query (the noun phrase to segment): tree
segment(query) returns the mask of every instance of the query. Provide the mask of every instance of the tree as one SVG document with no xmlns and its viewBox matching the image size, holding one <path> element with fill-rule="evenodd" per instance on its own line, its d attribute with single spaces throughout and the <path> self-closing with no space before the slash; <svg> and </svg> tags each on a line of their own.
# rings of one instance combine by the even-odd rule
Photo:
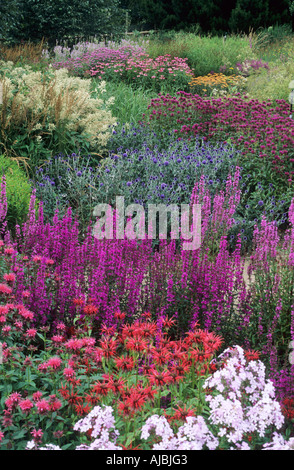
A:
<svg viewBox="0 0 294 470">
<path fill-rule="evenodd" d="M 1 0 L 0 5 L 0 40 L 8 41 L 12 39 L 13 35 L 22 16 L 19 0 Z"/>
<path fill-rule="evenodd" d="M 269 0 L 237 0 L 235 8 L 231 12 L 229 23 L 230 29 L 234 32 L 243 32 L 248 33 L 251 29 L 255 30 L 261 27 L 265 27 L 269 25 Z"/>
<path fill-rule="evenodd" d="M 119 4 L 119 0 L 23 0 L 19 2 L 22 12 L 22 21 L 19 22 L 18 29 L 14 33 L 16 39 L 38 41 L 43 38 L 52 43 L 65 37 L 72 36 L 80 36 L 103 35 L 113 33 L 122 28 L 123 20 Z"/>
</svg>

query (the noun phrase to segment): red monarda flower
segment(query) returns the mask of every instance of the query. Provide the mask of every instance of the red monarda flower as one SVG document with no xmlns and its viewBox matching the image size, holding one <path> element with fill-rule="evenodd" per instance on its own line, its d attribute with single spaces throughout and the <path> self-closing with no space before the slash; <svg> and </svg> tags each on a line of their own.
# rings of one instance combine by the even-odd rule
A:
<svg viewBox="0 0 294 470">
<path fill-rule="evenodd" d="M 116 379 L 112 376 L 110 376 L 108 380 L 108 386 L 111 391 L 113 391 L 113 393 L 118 394 L 122 393 L 124 390 L 126 383 L 125 379 L 124 379 L 121 377 L 120 377 Z"/>
<path fill-rule="evenodd" d="M 116 367 L 119 370 L 128 371 L 133 369 L 135 365 L 134 360 L 132 357 L 126 356 L 122 356 L 124 357 L 119 357 L 114 359 Z"/>
<path fill-rule="evenodd" d="M 125 401 L 127 405 L 129 405 L 130 408 L 135 411 L 139 410 L 143 407 L 147 400 L 147 398 L 145 394 L 140 390 L 138 390 L 134 387 L 133 387 L 127 392 L 129 392 L 129 396 L 125 398 Z"/>
<path fill-rule="evenodd" d="M 246 351 L 245 350 L 244 354 L 247 360 L 247 361 L 251 361 L 258 360 L 260 355 L 258 351 L 250 350 Z"/>
<path fill-rule="evenodd" d="M 169 371 L 162 371 L 160 372 L 155 369 L 153 369 L 148 375 L 149 380 L 151 385 L 155 384 L 157 386 L 163 386 L 169 383 L 172 383 L 173 379 Z"/>
<path fill-rule="evenodd" d="M 87 304 L 89 305 L 85 305 L 83 309 L 84 313 L 89 316 L 93 316 L 98 312 L 98 308 L 91 304 Z"/>
<path fill-rule="evenodd" d="M 75 411 L 79 416 L 84 416 L 88 414 L 91 410 L 91 408 L 88 404 L 84 405 L 79 403 L 74 405 Z"/>
<path fill-rule="evenodd" d="M 103 353 L 103 356 L 107 358 L 108 359 L 112 357 L 116 354 L 116 351 L 118 343 L 117 343 L 116 339 L 112 338 L 104 338 L 104 339 L 100 341 L 100 346 Z"/>
<path fill-rule="evenodd" d="M 132 417 L 134 415 L 134 411 L 131 407 L 130 404 L 124 401 L 122 401 L 118 403 L 117 407 L 119 414 L 123 415 L 124 416 Z"/>
<path fill-rule="evenodd" d="M 125 319 L 126 315 L 125 313 L 118 311 L 114 313 L 114 318 L 115 318 L 120 321 L 123 321 Z"/>
<path fill-rule="evenodd" d="M 185 404 L 184 407 L 184 408 L 177 407 L 179 408 L 175 409 L 174 408 L 175 412 L 172 418 L 172 419 L 177 420 L 185 421 L 188 416 L 195 416 L 195 410 L 192 408 L 187 408 Z"/>
<path fill-rule="evenodd" d="M 153 359 L 155 363 L 159 365 L 163 365 L 168 363 L 171 357 L 171 352 L 169 351 L 165 348 L 159 350 L 157 349 L 155 349 L 152 353 Z"/>
<path fill-rule="evenodd" d="M 206 332 L 205 336 L 203 339 L 203 344 L 205 349 L 212 352 L 218 350 L 223 342 L 223 340 L 220 336 L 216 335 L 212 332 L 210 333 Z"/>
<path fill-rule="evenodd" d="M 93 393 L 94 392 L 98 395 L 105 396 L 109 393 L 110 389 L 110 388 L 108 384 L 109 383 L 105 383 L 97 382 L 92 386 Z"/>
<path fill-rule="evenodd" d="M 148 347 L 148 343 L 144 340 L 137 338 L 127 338 L 126 343 L 126 349 L 127 349 L 138 352 L 146 351 Z"/>
<path fill-rule="evenodd" d="M 285 398 L 281 404 L 281 410 L 284 416 L 288 419 L 294 419 L 294 398 Z"/>
</svg>

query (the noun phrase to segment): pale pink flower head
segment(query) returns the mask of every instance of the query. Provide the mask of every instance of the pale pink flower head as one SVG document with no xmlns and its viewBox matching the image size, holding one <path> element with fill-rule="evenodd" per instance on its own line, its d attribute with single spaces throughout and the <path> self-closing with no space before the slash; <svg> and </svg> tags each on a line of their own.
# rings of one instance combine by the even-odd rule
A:
<svg viewBox="0 0 294 470">
<path fill-rule="evenodd" d="M 22 412 L 26 414 L 28 414 L 31 409 L 34 406 L 32 401 L 29 399 L 24 399 L 19 402 L 19 406 Z"/>
<path fill-rule="evenodd" d="M 30 296 L 30 292 L 28 290 L 24 290 L 22 293 L 22 297 L 24 298 L 28 298 Z"/>
<path fill-rule="evenodd" d="M 43 433 L 42 429 L 37 429 L 39 430 L 33 429 L 31 432 L 31 434 L 35 443 L 40 443 L 42 439 Z"/>
<path fill-rule="evenodd" d="M 2 335 L 5 336 L 9 336 L 10 330 L 11 332 L 11 327 L 8 325 L 7 325 L 3 327 L 2 330 Z"/>
<path fill-rule="evenodd" d="M 37 402 L 36 401 L 37 412 L 42 415 L 47 414 L 50 410 L 50 404 L 44 399 L 42 399 Z"/>
<path fill-rule="evenodd" d="M 12 289 L 7 284 L 1 283 L 0 286 L 0 293 L 4 294 L 9 295 L 12 293 Z"/>
<path fill-rule="evenodd" d="M 25 336 L 31 339 L 35 337 L 36 336 L 37 330 L 35 328 L 31 328 L 27 330 L 25 334 Z"/>
<path fill-rule="evenodd" d="M 38 392 L 33 393 L 32 398 L 33 396 L 33 401 L 35 401 L 36 402 L 41 400 L 43 395 L 44 394 L 40 391 L 36 391 Z"/>
<path fill-rule="evenodd" d="M 58 329 L 56 330 L 65 331 L 66 329 L 66 327 L 64 323 L 60 322 L 61 323 L 58 323 L 56 327 Z"/>
<path fill-rule="evenodd" d="M 8 409 L 12 410 L 12 409 L 16 408 L 16 407 L 21 399 L 21 394 L 17 392 L 12 392 L 5 401 L 5 405 Z"/>
<path fill-rule="evenodd" d="M 50 369 L 56 370 L 60 368 L 62 363 L 62 360 L 58 357 L 52 357 L 47 360 L 47 367 L 52 368 Z"/>
<path fill-rule="evenodd" d="M 70 368 L 72 367 L 66 367 L 68 368 L 64 368 L 63 372 L 63 376 L 64 375 L 66 379 L 70 379 L 75 377 L 75 373 L 74 369 Z"/>
<path fill-rule="evenodd" d="M 51 338 L 54 343 L 62 343 L 64 339 L 65 338 L 61 335 L 53 335 L 52 338 Z"/>
</svg>

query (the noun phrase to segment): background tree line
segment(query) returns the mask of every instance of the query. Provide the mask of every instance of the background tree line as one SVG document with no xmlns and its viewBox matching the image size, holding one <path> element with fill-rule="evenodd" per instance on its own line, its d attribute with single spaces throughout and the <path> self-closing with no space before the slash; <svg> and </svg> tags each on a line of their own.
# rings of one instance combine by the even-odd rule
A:
<svg viewBox="0 0 294 470">
<path fill-rule="evenodd" d="M 147 0 L 0 0 L 0 39 L 10 42 L 18 42 L 22 40 L 40 41 L 43 37 L 52 42 L 63 37 L 74 36 L 113 35 L 124 32 L 127 28 L 131 30 L 181 30 L 190 29 L 196 26 L 200 32 L 216 34 L 247 32 L 251 29 L 256 30 L 261 27 L 268 27 L 274 25 L 288 24 L 293 30 L 294 0 Z"/>
<path fill-rule="evenodd" d="M 203 33 L 228 33 L 249 32 L 250 28 L 256 31 L 259 28 L 285 24 L 293 26 L 294 4 L 294 0 L 183 0 L 121 0 L 122 7 L 130 9 L 133 24 L 137 24 L 139 29 L 142 27 L 148 29 L 187 29 L 197 24 L 200 29 Z"/>
</svg>

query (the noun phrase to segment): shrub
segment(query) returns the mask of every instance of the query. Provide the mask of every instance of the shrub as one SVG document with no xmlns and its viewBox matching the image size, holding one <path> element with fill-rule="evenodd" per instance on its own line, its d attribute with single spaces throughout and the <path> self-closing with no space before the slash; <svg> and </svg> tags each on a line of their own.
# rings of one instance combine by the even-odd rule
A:
<svg viewBox="0 0 294 470">
<path fill-rule="evenodd" d="M 67 69 L 55 70 L 49 68 L 47 72 L 33 72 L 29 66 L 24 68 L 18 67 L 14 68 L 12 63 L 1 63 L 3 94 L 3 103 L 0 116 L 1 124 L 1 136 L 3 148 L 6 154 L 27 159 L 31 169 L 54 153 L 69 151 L 73 148 L 83 148 L 97 153 L 103 151 L 109 136 L 109 126 L 114 124 L 115 120 L 101 97 L 92 98 L 91 94 L 90 81 L 74 77 L 69 77 Z"/>
<path fill-rule="evenodd" d="M 28 212 L 32 190 L 31 186 L 26 175 L 19 167 L 16 161 L 12 160 L 0 154 L 0 170 L 3 175 L 5 175 L 5 179 L 7 199 L 7 211 L 6 220 L 8 229 L 15 233 L 15 225 L 21 225 L 25 222 Z"/>
</svg>

